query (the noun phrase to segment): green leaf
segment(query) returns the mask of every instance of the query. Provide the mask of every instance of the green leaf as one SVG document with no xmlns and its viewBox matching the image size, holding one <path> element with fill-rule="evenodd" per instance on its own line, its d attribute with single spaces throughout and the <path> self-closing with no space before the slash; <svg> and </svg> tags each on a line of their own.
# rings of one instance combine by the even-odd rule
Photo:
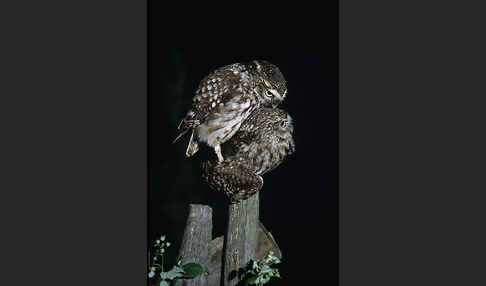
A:
<svg viewBox="0 0 486 286">
<path fill-rule="evenodd" d="M 265 266 L 261 269 L 259 273 L 262 274 L 269 273 L 274 271 L 275 270 L 271 268 L 267 265 L 263 265 Z"/>
<path fill-rule="evenodd" d="M 155 276 L 155 272 L 152 271 L 148 273 L 148 277 L 151 278 L 154 276 Z"/>
<path fill-rule="evenodd" d="M 184 273 L 184 277 L 187 278 L 193 278 L 203 273 L 203 269 L 201 265 L 196 263 L 188 263 L 182 266 Z"/>
<path fill-rule="evenodd" d="M 267 283 L 270 279 L 269 277 L 262 277 L 261 282 L 263 284 Z"/>
<path fill-rule="evenodd" d="M 161 272 L 159 276 L 163 279 L 173 280 L 172 279 L 180 277 L 183 277 L 184 270 L 182 268 L 175 266 L 169 271 L 167 272 Z"/>
<path fill-rule="evenodd" d="M 256 283 L 257 276 L 253 276 L 255 277 L 249 277 L 251 278 L 247 279 L 246 284 L 251 285 L 257 284 Z"/>
<path fill-rule="evenodd" d="M 169 286 L 169 285 L 166 281 L 162 280 L 159 285 L 160 286 Z"/>
</svg>

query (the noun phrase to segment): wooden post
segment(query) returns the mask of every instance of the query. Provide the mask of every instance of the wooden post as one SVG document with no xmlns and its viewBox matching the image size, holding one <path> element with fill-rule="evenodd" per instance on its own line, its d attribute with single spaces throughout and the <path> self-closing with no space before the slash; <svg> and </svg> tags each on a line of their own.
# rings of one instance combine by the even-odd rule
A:
<svg viewBox="0 0 486 286">
<path fill-rule="evenodd" d="M 237 285 L 241 280 L 239 273 L 248 264 L 251 259 L 255 259 L 257 244 L 257 232 L 259 224 L 259 192 L 249 198 L 238 203 L 229 205 L 229 215 L 227 232 L 225 236 L 224 254 L 223 283 L 224 286 L 230 286 Z"/>
<path fill-rule="evenodd" d="M 203 271 L 206 272 L 209 254 L 209 246 L 212 239 L 212 210 L 209 206 L 203 205 L 190 204 L 189 209 L 189 213 L 184 233 L 180 250 L 180 254 L 182 254 L 182 265 L 191 262 L 198 263 L 203 267 Z M 203 274 L 191 279 L 183 279 L 179 280 L 178 285 L 197 286 L 207 285 L 207 275 Z"/>
<path fill-rule="evenodd" d="M 224 241 L 224 236 L 219 236 L 211 241 L 209 249 L 209 254 L 207 266 L 207 271 L 205 271 L 207 286 L 221 286 L 223 249 Z M 272 234 L 265 228 L 261 222 L 259 222 L 259 227 L 257 233 L 257 247 L 254 260 L 259 260 L 268 254 L 269 251 L 273 251 L 275 255 L 280 259 L 282 258 L 281 252 Z"/>
<path fill-rule="evenodd" d="M 212 211 L 210 207 L 206 205 L 190 205 L 188 216 L 181 246 L 180 253 L 184 255 L 182 259 L 183 263 L 194 262 L 201 264 L 204 271 L 202 275 L 194 279 L 189 279 L 179 280 L 177 285 L 181 285 L 220 286 L 222 281 L 223 262 L 225 236 L 221 236 L 209 241 L 206 248 L 203 247 L 211 236 L 212 228 Z M 271 233 L 265 228 L 261 222 L 258 222 L 257 233 L 257 243 L 254 257 L 249 257 L 258 260 L 264 257 L 269 251 L 273 251 L 277 257 L 282 258 L 281 252 Z M 247 228 L 243 227 L 244 231 Z"/>
</svg>

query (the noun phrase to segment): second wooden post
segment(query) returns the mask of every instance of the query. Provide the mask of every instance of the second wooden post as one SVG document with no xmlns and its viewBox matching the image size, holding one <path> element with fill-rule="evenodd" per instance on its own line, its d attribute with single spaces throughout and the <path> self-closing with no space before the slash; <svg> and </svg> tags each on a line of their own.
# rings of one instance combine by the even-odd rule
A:
<svg viewBox="0 0 486 286">
<path fill-rule="evenodd" d="M 240 282 L 242 277 L 239 275 L 244 267 L 246 267 L 250 260 L 255 258 L 257 243 L 257 232 L 259 221 L 259 194 L 258 192 L 246 200 L 237 203 L 229 205 L 229 214 L 227 232 L 225 236 L 224 254 L 223 285 L 228 286 L 236 285 Z"/>
</svg>

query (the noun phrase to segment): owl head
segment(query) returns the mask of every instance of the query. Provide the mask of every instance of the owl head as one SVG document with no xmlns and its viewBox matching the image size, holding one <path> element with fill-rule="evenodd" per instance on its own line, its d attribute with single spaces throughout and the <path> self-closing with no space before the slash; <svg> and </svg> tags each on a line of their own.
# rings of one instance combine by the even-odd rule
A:
<svg viewBox="0 0 486 286">
<path fill-rule="evenodd" d="M 274 108 L 278 106 L 286 97 L 287 90 L 285 78 L 277 66 L 267 61 L 263 60 L 256 60 L 250 63 L 252 70 L 257 74 L 258 93 L 263 101 L 264 106 L 270 107 L 271 106 Z"/>
<path fill-rule="evenodd" d="M 292 118 L 286 111 L 276 108 L 272 114 L 271 112 L 271 117 L 273 117 L 272 129 L 273 129 L 277 142 L 277 144 L 285 144 L 288 148 L 289 153 L 293 153 L 295 150 L 294 140 L 293 139 L 292 134 L 294 130 L 294 122 Z"/>
<path fill-rule="evenodd" d="M 284 110 L 277 108 L 262 108 L 256 112 L 254 112 L 244 124 L 249 125 L 248 129 L 252 130 L 260 141 L 267 141 L 274 147 L 281 148 L 285 146 L 286 151 L 292 154 L 295 150 L 294 141 L 292 135 L 294 128 L 294 122 L 291 116 Z M 242 128 L 247 128 L 246 126 Z"/>
</svg>

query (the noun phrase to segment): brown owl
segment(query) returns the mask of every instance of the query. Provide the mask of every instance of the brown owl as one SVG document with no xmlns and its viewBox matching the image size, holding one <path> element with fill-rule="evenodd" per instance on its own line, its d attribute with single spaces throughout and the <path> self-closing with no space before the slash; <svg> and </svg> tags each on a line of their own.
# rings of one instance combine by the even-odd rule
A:
<svg viewBox="0 0 486 286">
<path fill-rule="evenodd" d="M 191 107 L 180 123 L 178 128 L 181 132 L 174 141 L 175 142 L 184 134 L 191 130 L 191 135 L 185 156 L 190 157 L 199 150 L 198 142 L 203 142 L 214 149 L 220 163 L 224 160 L 221 151 L 221 144 L 230 139 L 238 130 L 243 122 L 253 111 L 261 106 L 275 107 L 285 99 L 287 90 L 284 76 L 276 66 L 266 61 L 254 61 L 246 63 L 237 63 L 221 67 L 208 75 L 201 81 L 194 97 Z"/>
<path fill-rule="evenodd" d="M 263 185 L 263 180 L 261 175 L 275 168 L 289 155 L 295 151 L 295 145 L 292 137 L 293 127 L 292 118 L 283 110 L 262 107 L 254 111 L 242 124 L 240 128 L 228 142 L 233 149 L 235 154 L 226 158 L 223 162 L 204 162 L 202 168 L 202 174 L 203 180 L 214 190 L 224 192 L 230 199 L 232 203 L 238 202 L 247 198 L 261 189 Z"/>
</svg>

